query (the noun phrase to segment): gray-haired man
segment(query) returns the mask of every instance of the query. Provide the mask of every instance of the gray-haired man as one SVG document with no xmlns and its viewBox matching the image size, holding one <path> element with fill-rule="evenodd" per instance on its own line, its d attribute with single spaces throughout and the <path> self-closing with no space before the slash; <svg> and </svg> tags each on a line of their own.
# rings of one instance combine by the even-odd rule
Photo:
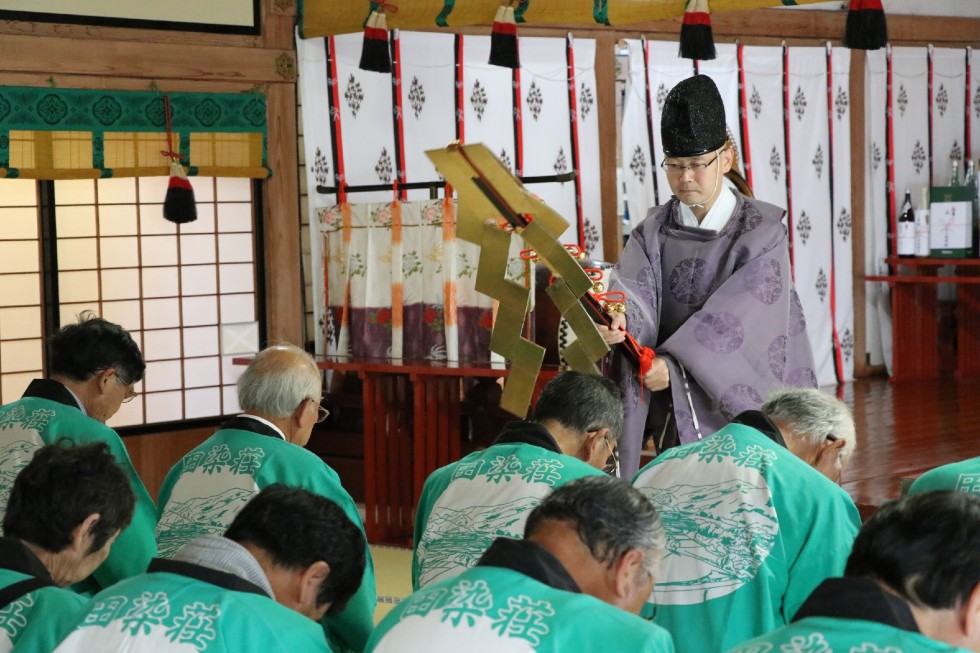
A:
<svg viewBox="0 0 980 653">
<path fill-rule="evenodd" d="M 576 479 L 554 490 L 529 514 L 522 540 L 497 538 L 475 566 L 455 577 L 419 590 L 401 603 L 380 623 L 367 647 L 370 652 L 407 651 L 487 653 L 505 651 L 566 652 L 588 653 L 613 650 L 640 653 L 673 653 L 672 641 L 663 629 L 636 616 L 654 584 L 665 538 L 656 509 L 638 492 L 622 480 L 602 475 Z"/>
<path fill-rule="evenodd" d="M 159 495 L 160 514 L 157 533 L 161 557 L 169 558 L 186 543 L 201 536 L 222 534 L 244 505 L 263 488 L 278 483 L 316 493 L 337 503 L 354 523 L 364 529 L 355 504 L 336 473 L 318 457 L 303 448 L 309 440 L 313 426 L 325 414 L 320 407 L 322 383 L 320 374 L 312 358 L 304 351 L 292 345 L 276 345 L 258 353 L 238 381 L 239 401 L 244 413 L 223 424 L 215 434 L 185 456 L 168 473 Z M 344 646 L 354 651 L 360 651 L 372 629 L 376 595 L 373 565 L 369 554 L 362 585 L 341 613 L 324 617 L 328 636 L 336 636 Z"/>
</svg>

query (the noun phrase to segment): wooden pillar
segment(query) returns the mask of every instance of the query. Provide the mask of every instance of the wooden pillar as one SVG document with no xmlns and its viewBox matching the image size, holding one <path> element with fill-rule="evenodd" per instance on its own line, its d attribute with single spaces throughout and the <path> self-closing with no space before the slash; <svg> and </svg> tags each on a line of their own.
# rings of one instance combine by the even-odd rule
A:
<svg viewBox="0 0 980 653">
<path fill-rule="evenodd" d="M 617 155 L 616 74 L 615 49 L 617 34 L 604 31 L 596 33 L 595 68 L 599 136 L 600 182 L 604 260 L 611 262 L 617 261 L 622 247 L 622 229 L 617 210 L 617 190 L 616 179 Z"/>
</svg>

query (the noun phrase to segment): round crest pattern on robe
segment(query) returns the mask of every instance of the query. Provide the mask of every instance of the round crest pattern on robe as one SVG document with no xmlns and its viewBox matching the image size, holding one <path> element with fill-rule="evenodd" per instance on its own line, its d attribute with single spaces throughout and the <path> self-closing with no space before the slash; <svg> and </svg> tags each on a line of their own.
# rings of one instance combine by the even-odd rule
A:
<svg viewBox="0 0 980 653">
<path fill-rule="evenodd" d="M 795 369 L 788 374 L 785 380 L 786 384 L 795 387 L 818 387 L 817 379 L 813 370 L 808 367 L 801 367 Z"/>
<path fill-rule="evenodd" d="M 785 369 L 787 361 L 787 351 L 788 337 L 779 334 L 771 343 L 768 349 L 769 363 L 770 369 L 775 377 L 781 381 L 784 379 Z"/>
<path fill-rule="evenodd" d="M 754 298 L 766 305 L 772 305 L 780 298 L 783 290 L 783 285 L 779 261 L 769 258 L 755 260 L 747 265 L 745 272 L 745 287 Z"/>
<path fill-rule="evenodd" d="M 682 260 L 669 274 L 669 291 L 677 301 L 685 304 L 698 306 L 703 304 L 711 292 L 711 278 L 704 275 L 707 265 L 705 260 L 698 258 L 689 258 Z"/>
<path fill-rule="evenodd" d="M 757 409 L 764 403 L 764 399 L 756 389 L 746 384 L 736 384 L 729 387 L 720 398 L 720 409 L 723 415 L 729 420 L 733 419 L 738 414 L 746 410 Z"/>
<path fill-rule="evenodd" d="M 743 201 L 741 211 L 731 219 L 727 223 L 720 233 L 724 236 L 733 240 L 746 232 L 756 229 L 763 222 L 763 216 L 755 207 L 748 203 Z"/>
<path fill-rule="evenodd" d="M 806 327 L 806 323 L 802 305 L 798 295 L 794 288 L 790 290 L 790 302 L 789 325 L 788 331 L 790 336 L 796 336 L 804 333 Z"/>
<path fill-rule="evenodd" d="M 739 318 L 729 312 L 707 313 L 695 328 L 695 335 L 699 343 L 708 350 L 718 354 L 727 354 L 736 351 L 742 344 L 744 340 L 744 328 Z"/>
</svg>

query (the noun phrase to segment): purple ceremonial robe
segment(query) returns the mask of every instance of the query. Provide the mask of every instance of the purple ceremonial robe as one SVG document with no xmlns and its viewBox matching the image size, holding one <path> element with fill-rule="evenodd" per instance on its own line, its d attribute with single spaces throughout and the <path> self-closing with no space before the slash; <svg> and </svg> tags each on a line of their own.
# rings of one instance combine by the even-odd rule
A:
<svg viewBox="0 0 980 653">
<path fill-rule="evenodd" d="M 653 348 L 669 367 L 671 397 L 680 443 L 687 443 L 715 432 L 743 410 L 760 408 L 770 390 L 786 385 L 816 387 L 814 365 L 801 304 L 792 284 L 786 229 L 781 222 L 782 208 L 738 195 L 733 215 L 720 233 L 681 225 L 677 198 L 653 209 L 632 233 L 616 267 L 610 288 L 627 294 L 627 329 L 642 344 Z M 640 450 L 651 404 L 651 393 L 642 386 L 635 366 L 616 346 L 611 370 L 624 392 L 626 417 L 620 445 L 622 473 L 627 479 L 638 470 Z"/>
</svg>

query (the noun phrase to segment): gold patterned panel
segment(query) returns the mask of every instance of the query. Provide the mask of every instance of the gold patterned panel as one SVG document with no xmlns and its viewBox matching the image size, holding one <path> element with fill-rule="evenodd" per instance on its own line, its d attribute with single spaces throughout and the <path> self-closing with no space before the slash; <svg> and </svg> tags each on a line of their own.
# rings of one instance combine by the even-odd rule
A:
<svg viewBox="0 0 980 653">
<path fill-rule="evenodd" d="M 370 5 L 362 0 L 304 0 L 302 7 L 302 37 L 311 38 L 363 31 L 364 22 L 368 16 Z M 593 11 L 598 3 L 594 0 L 533 0 L 523 16 L 527 24 L 537 26 L 580 27 L 597 27 Z M 600 7 L 606 9 L 609 25 L 619 26 L 677 17 L 684 13 L 685 0 L 606 0 Z M 431 29 L 438 26 L 436 20 L 447 4 L 444 0 L 393 0 L 398 11 L 385 14 L 390 29 Z M 481 25 L 491 26 L 502 0 L 456 0 L 446 19 L 449 27 Z M 712 13 L 783 6 L 780 0 L 711 0 Z M 796 0 L 795 4 L 810 4 L 823 0 Z"/>
</svg>

